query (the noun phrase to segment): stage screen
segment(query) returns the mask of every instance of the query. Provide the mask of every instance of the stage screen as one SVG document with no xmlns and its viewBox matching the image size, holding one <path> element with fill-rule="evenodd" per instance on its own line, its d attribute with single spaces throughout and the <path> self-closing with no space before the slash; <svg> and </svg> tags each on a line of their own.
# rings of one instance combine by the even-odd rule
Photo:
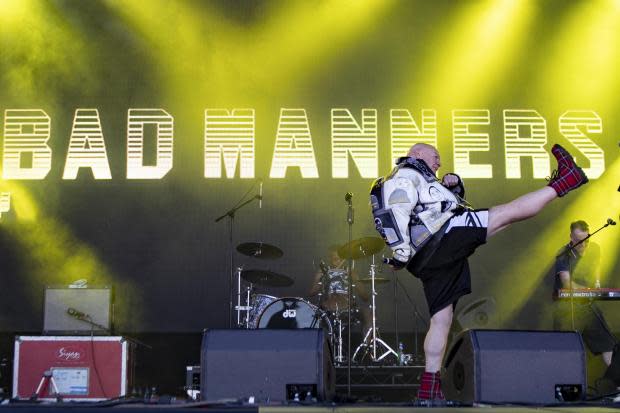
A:
<svg viewBox="0 0 620 413">
<path fill-rule="evenodd" d="M 591 179 L 585 187 L 550 204 L 539 216 L 509 228 L 494 237 L 471 258 L 473 293 L 460 300 L 456 313 L 475 301 L 485 304 L 487 319 L 466 319 L 473 323 L 509 328 L 550 328 L 551 268 L 555 254 L 568 240 L 570 222 L 585 219 L 593 232 L 620 213 L 620 93 L 619 2 L 607 1 L 222 1 L 67 1 L 5 0 L 0 2 L 0 117 L 2 161 L 0 187 L 0 331 L 36 331 L 42 329 L 44 288 L 85 280 L 89 287 L 113 287 L 115 330 L 122 332 L 192 332 L 228 326 L 231 266 L 269 271 L 288 276 L 294 283 L 287 287 L 257 286 L 256 293 L 316 301 L 310 295 L 321 260 L 327 260 L 329 247 L 349 242 L 347 193 L 351 193 L 354 215 L 350 238 L 377 237 L 367 195 L 375 178 L 388 174 L 395 163 L 416 142 L 435 144 L 441 155 L 440 175 L 454 171 L 464 179 L 467 201 L 475 208 L 488 208 L 544 186 L 556 165 L 550 150 L 555 142 L 567 147 Z M 377 287 L 378 321 L 384 331 L 394 331 L 397 310 L 399 331 L 423 330 L 429 318 L 420 282 L 404 270 L 396 274 L 380 265 L 377 276 L 391 280 Z M 610 225 L 591 239 L 600 251 L 601 284 L 620 288 L 618 228 Z M 238 253 L 237 245 L 249 242 L 265 242 L 284 251 L 281 259 L 261 260 Z M 354 262 L 359 277 L 368 277 L 372 257 Z M 377 263 L 391 252 L 387 247 L 373 256 Z M 230 210 L 253 197 L 251 202 L 227 216 Z M 620 321 L 609 315 L 613 330 L 620 328 Z"/>
</svg>

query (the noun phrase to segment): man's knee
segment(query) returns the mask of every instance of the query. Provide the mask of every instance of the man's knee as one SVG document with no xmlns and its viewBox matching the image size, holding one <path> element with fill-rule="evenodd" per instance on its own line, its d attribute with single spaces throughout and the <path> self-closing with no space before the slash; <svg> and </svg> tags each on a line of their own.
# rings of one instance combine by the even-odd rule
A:
<svg viewBox="0 0 620 413">
<path fill-rule="evenodd" d="M 434 314 L 431 318 L 431 328 L 439 329 L 444 330 L 449 330 L 452 322 L 453 316 L 453 308 L 452 304 L 451 304 Z"/>
<path fill-rule="evenodd" d="M 496 234 L 500 231 L 507 227 L 510 223 L 506 217 L 503 209 L 501 205 L 489 209 L 488 216 L 487 239 Z"/>
</svg>

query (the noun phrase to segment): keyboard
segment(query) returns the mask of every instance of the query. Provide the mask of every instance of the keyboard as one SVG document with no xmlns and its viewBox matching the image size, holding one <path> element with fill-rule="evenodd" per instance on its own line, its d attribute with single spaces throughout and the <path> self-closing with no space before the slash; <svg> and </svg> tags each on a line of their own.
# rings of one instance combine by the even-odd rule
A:
<svg viewBox="0 0 620 413">
<path fill-rule="evenodd" d="M 620 288 L 588 288 L 584 289 L 572 289 L 573 298 L 578 299 L 607 300 L 620 300 Z M 569 299 L 571 296 L 571 289 L 560 289 L 558 293 L 558 299 Z"/>
</svg>

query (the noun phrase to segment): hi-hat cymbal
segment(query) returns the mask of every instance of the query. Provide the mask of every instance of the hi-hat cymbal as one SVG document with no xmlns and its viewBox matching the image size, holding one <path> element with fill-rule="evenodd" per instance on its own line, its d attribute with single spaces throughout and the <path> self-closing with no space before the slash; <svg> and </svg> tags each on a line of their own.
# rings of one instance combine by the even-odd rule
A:
<svg viewBox="0 0 620 413">
<path fill-rule="evenodd" d="M 263 286 L 276 287 L 283 287 L 290 286 L 295 282 L 291 278 L 285 275 L 266 270 L 250 269 L 252 270 L 245 270 L 241 271 L 241 277 L 245 280 L 251 283 Z"/>
<path fill-rule="evenodd" d="M 237 251 L 244 255 L 249 256 L 254 258 L 267 259 L 275 259 L 279 258 L 283 256 L 283 251 L 277 247 L 269 244 L 257 242 L 249 242 L 240 244 L 236 247 Z"/>
<path fill-rule="evenodd" d="M 385 278 L 379 277 L 375 277 L 375 284 L 382 284 L 390 282 L 392 280 Z M 363 278 L 359 279 L 359 282 L 366 283 L 370 284 L 372 281 L 373 280 L 369 277 L 367 278 Z"/>
<path fill-rule="evenodd" d="M 355 259 L 360 259 L 372 255 L 381 251 L 385 247 L 385 243 L 383 239 L 378 237 L 364 237 L 352 241 L 344 245 L 338 249 L 338 254 L 341 258 L 346 259 L 350 258 Z"/>
</svg>

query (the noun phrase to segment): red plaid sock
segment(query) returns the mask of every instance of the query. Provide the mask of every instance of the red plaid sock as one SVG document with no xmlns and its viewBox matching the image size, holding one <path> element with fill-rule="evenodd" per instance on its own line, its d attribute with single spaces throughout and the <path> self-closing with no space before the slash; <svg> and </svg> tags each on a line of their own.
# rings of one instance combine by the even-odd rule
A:
<svg viewBox="0 0 620 413">
<path fill-rule="evenodd" d="M 558 168 L 549 180 L 548 186 L 552 187 L 560 198 L 569 192 L 588 182 L 588 178 L 580 167 L 576 165 L 572 157 L 562 146 L 555 144 L 552 149 L 552 152 L 558 162 Z"/>
<path fill-rule="evenodd" d="M 446 400 L 441 390 L 441 382 L 440 373 L 438 372 L 433 373 L 425 371 L 422 376 L 420 382 L 420 386 L 418 392 L 417 398 L 421 400 Z"/>
</svg>

